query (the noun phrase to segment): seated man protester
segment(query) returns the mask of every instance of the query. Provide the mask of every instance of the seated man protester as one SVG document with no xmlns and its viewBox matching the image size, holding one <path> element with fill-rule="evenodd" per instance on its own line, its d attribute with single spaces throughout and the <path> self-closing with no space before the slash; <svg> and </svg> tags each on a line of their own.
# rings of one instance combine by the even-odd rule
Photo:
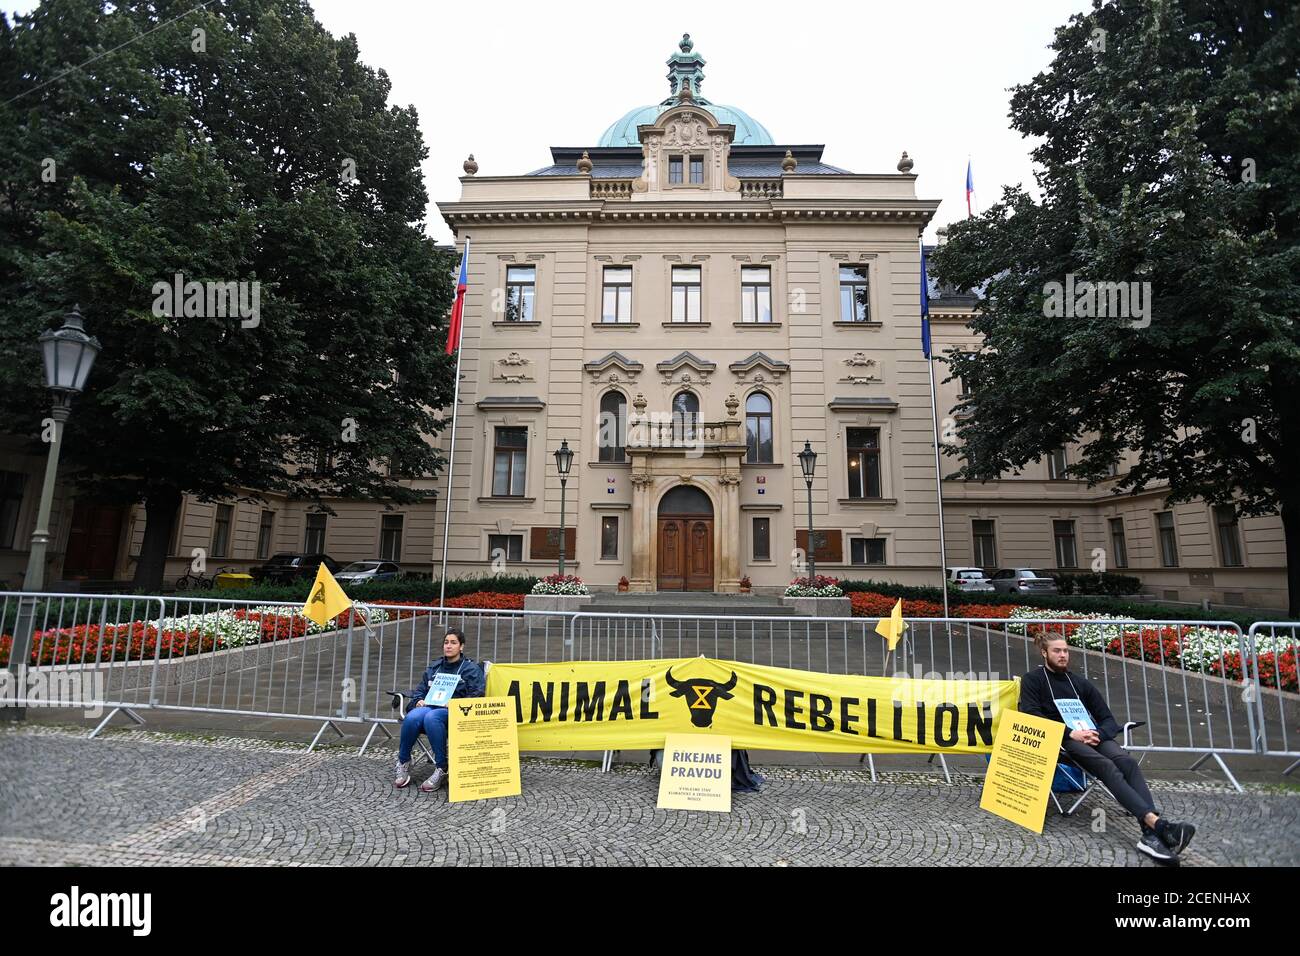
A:
<svg viewBox="0 0 1300 956">
<path fill-rule="evenodd" d="M 1115 740 L 1123 734 L 1101 694 L 1089 680 L 1068 670 L 1069 646 L 1064 636 L 1040 635 L 1034 639 L 1044 662 L 1022 678 L 1018 708 L 1021 712 L 1065 723 L 1062 748 L 1086 772 L 1098 778 L 1126 810 L 1137 818 L 1142 830 L 1137 849 L 1161 862 L 1176 863 L 1179 855 L 1189 844 L 1195 832 L 1193 824 L 1167 821 L 1159 815 L 1137 762 Z"/>
<path fill-rule="evenodd" d="M 419 787 L 421 792 L 433 792 L 446 782 L 448 766 L 448 705 L 451 699 L 481 697 L 485 694 L 485 673 L 478 663 L 464 655 L 464 633 L 456 628 L 449 628 L 443 642 L 444 656 L 427 667 L 419 686 L 406 696 L 412 698 L 412 708 L 403 719 L 400 732 L 395 782 L 396 788 L 403 788 L 410 784 L 411 752 L 422 730 L 432 745 L 436 770 Z M 394 694 L 393 707 L 397 708 L 400 702 L 398 695 Z"/>
</svg>

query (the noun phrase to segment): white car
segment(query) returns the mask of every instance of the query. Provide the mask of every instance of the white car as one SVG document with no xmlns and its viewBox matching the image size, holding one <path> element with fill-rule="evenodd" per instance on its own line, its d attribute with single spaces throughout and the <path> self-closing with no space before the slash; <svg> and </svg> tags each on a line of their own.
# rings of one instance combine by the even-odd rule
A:
<svg viewBox="0 0 1300 956">
<path fill-rule="evenodd" d="M 341 583 L 359 584 L 375 581 L 398 579 L 400 573 L 400 567 L 395 563 L 376 560 L 368 560 L 350 563 L 334 576 Z"/>
<path fill-rule="evenodd" d="M 982 569 L 977 567 L 959 567 L 949 569 L 948 584 L 963 592 L 993 592 L 994 588 Z"/>
</svg>

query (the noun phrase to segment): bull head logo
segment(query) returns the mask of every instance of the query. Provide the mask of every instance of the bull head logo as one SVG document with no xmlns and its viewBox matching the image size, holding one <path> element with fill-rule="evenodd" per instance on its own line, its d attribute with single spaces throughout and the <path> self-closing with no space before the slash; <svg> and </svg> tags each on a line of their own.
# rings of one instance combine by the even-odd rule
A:
<svg viewBox="0 0 1300 956">
<path fill-rule="evenodd" d="M 464 716 L 468 716 L 472 709 L 474 705 L 458 705 L 459 708 Z"/>
<path fill-rule="evenodd" d="M 684 682 L 674 679 L 670 668 L 665 676 L 666 681 L 672 689 L 670 696 L 687 698 L 692 724 L 698 728 L 710 728 L 718 702 L 722 700 L 731 700 L 734 695 L 730 692 L 735 688 L 738 679 L 736 673 L 732 672 L 729 680 L 725 683 L 698 678 L 690 678 Z"/>
</svg>

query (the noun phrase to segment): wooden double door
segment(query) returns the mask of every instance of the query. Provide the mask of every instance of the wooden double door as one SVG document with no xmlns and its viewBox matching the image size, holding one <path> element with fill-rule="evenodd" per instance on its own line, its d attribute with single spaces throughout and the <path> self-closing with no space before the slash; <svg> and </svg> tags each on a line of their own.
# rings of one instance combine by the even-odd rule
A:
<svg viewBox="0 0 1300 956">
<path fill-rule="evenodd" d="M 658 518 L 658 546 L 657 589 L 661 591 L 714 591 L 714 549 L 712 516 L 698 515 L 674 516 L 661 514 Z"/>
<path fill-rule="evenodd" d="M 113 580 L 125 513 L 125 509 L 119 506 L 100 504 L 77 499 L 74 504 L 62 575 L 67 579 Z"/>
</svg>

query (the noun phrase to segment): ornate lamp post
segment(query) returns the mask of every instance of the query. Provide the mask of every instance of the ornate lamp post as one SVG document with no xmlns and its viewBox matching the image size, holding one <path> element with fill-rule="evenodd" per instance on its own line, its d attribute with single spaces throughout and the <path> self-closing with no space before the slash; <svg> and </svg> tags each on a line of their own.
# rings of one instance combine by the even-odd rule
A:
<svg viewBox="0 0 1300 956">
<path fill-rule="evenodd" d="M 811 449 L 810 442 L 806 440 L 805 447 L 797 456 L 806 482 L 808 498 L 808 543 L 809 579 L 816 577 L 815 564 L 815 543 L 813 523 L 812 485 L 816 462 L 817 454 Z"/>
<path fill-rule="evenodd" d="M 561 492 L 560 539 L 559 546 L 559 574 L 564 577 L 566 552 L 565 522 L 566 489 L 567 479 L 572 463 L 573 453 L 564 439 L 559 449 L 553 453 L 560 478 Z"/>
<path fill-rule="evenodd" d="M 64 426 L 70 416 L 72 400 L 83 391 L 88 376 L 101 347 L 96 339 L 85 332 L 79 307 L 66 314 L 60 329 L 44 331 L 38 338 L 43 357 L 46 385 L 52 396 L 53 440 L 50 444 L 35 529 L 31 537 L 28 566 L 23 585 L 24 592 L 43 591 L 46 555 L 50 537 L 49 525 Z M 24 597 L 19 602 L 8 669 L 16 673 L 27 664 L 35 620 L 35 598 Z"/>
</svg>

